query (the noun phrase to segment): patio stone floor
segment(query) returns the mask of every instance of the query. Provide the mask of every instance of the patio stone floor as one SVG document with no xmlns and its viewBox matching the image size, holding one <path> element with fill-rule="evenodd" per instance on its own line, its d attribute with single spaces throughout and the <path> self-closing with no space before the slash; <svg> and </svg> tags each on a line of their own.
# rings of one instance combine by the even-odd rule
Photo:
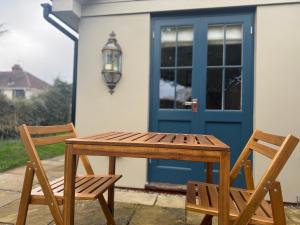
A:
<svg viewBox="0 0 300 225">
<path fill-rule="evenodd" d="M 184 207 L 185 197 L 181 195 L 172 195 L 150 192 L 134 191 L 130 191 L 122 189 L 116 189 L 115 217 L 117 225 L 198 225 L 203 215 L 191 212 L 185 213 Z M 19 203 L 20 193 L 22 186 L 25 167 L 20 167 L 0 174 L 0 225 L 8 225 L 15 224 Z M 81 201 L 76 202 L 75 225 L 104 225 L 106 222 L 97 201 Z M 29 209 L 27 225 L 54 225 L 52 217 L 47 206 L 30 205 Z M 63 157 L 57 157 L 49 160 L 44 160 L 43 163 L 51 179 L 62 176 L 63 174 Z M 286 210 L 286 216 L 289 225 L 300 225 L 300 209 L 288 207 Z M 217 224 L 217 219 L 214 219 L 213 225 Z M 35 184 L 38 182 L 35 179 Z"/>
</svg>

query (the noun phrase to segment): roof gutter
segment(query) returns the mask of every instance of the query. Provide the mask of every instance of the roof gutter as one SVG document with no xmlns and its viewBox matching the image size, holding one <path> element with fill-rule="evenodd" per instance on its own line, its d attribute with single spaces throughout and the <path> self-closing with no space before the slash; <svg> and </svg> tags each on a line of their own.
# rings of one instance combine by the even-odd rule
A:
<svg viewBox="0 0 300 225">
<path fill-rule="evenodd" d="M 73 41 L 74 41 L 74 48 L 73 67 L 73 76 L 72 95 L 72 101 L 71 116 L 71 120 L 75 125 L 76 106 L 76 102 L 77 78 L 77 74 L 78 54 L 78 38 L 50 17 L 50 15 L 54 16 L 59 20 L 53 13 L 52 10 L 52 6 L 49 4 L 45 3 L 40 5 L 43 7 L 43 15 L 44 19 L 68 37 Z"/>
</svg>

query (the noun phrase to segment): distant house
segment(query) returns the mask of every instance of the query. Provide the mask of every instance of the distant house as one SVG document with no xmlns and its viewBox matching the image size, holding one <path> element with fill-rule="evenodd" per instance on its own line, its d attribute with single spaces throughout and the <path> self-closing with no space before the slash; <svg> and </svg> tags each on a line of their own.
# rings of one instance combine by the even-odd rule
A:
<svg viewBox="0 0 300 225">
<path fill-rule="evenodd" d="M 16 64 L 12 67 L 11 71 L 0 72 L 0 91 L 10 99 L 23 98 L 28 98 L 41 92 L 47 90 L 50 85 L 49 84 L 33 75 L 28 72 L 24 71 L 20 65 Z"/>
</svg>

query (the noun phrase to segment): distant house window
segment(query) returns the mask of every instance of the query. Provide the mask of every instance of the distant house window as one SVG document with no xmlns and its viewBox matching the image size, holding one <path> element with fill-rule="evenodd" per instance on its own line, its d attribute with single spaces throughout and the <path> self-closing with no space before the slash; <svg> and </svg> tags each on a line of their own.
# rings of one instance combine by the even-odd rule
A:
<svg viewBox="0 0 300 225">
<path fill-rule="evenodd" d="M 25 98 L 25 91 L 21 89 L 19 90 L 13 90 L 13 98 Z"/>
</svg>

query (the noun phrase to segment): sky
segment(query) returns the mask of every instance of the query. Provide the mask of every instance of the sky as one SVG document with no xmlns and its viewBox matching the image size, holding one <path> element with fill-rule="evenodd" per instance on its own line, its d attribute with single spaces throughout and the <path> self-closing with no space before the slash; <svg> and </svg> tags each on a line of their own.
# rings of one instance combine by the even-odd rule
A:
<svg viewBox="0 0 300 225">
<path fill-rule="evenodd" d="M 50 2 L 47 0 L 0 0 L 0 24 L 4 24 L 4 28 L 8 30 L 4 35 L 0 36 L 0 71 L 10 71 L 12 66 L 19 63 L 24 70 L 52 84 L 54 80 L 57 77 L 70 83 L 72 82 L 73 60 L 73 52 L 74 44 L 72 40 L 67 37 L 46 21 L 43 17 L 43 10 L 40 4 Z"/>
</svg>

